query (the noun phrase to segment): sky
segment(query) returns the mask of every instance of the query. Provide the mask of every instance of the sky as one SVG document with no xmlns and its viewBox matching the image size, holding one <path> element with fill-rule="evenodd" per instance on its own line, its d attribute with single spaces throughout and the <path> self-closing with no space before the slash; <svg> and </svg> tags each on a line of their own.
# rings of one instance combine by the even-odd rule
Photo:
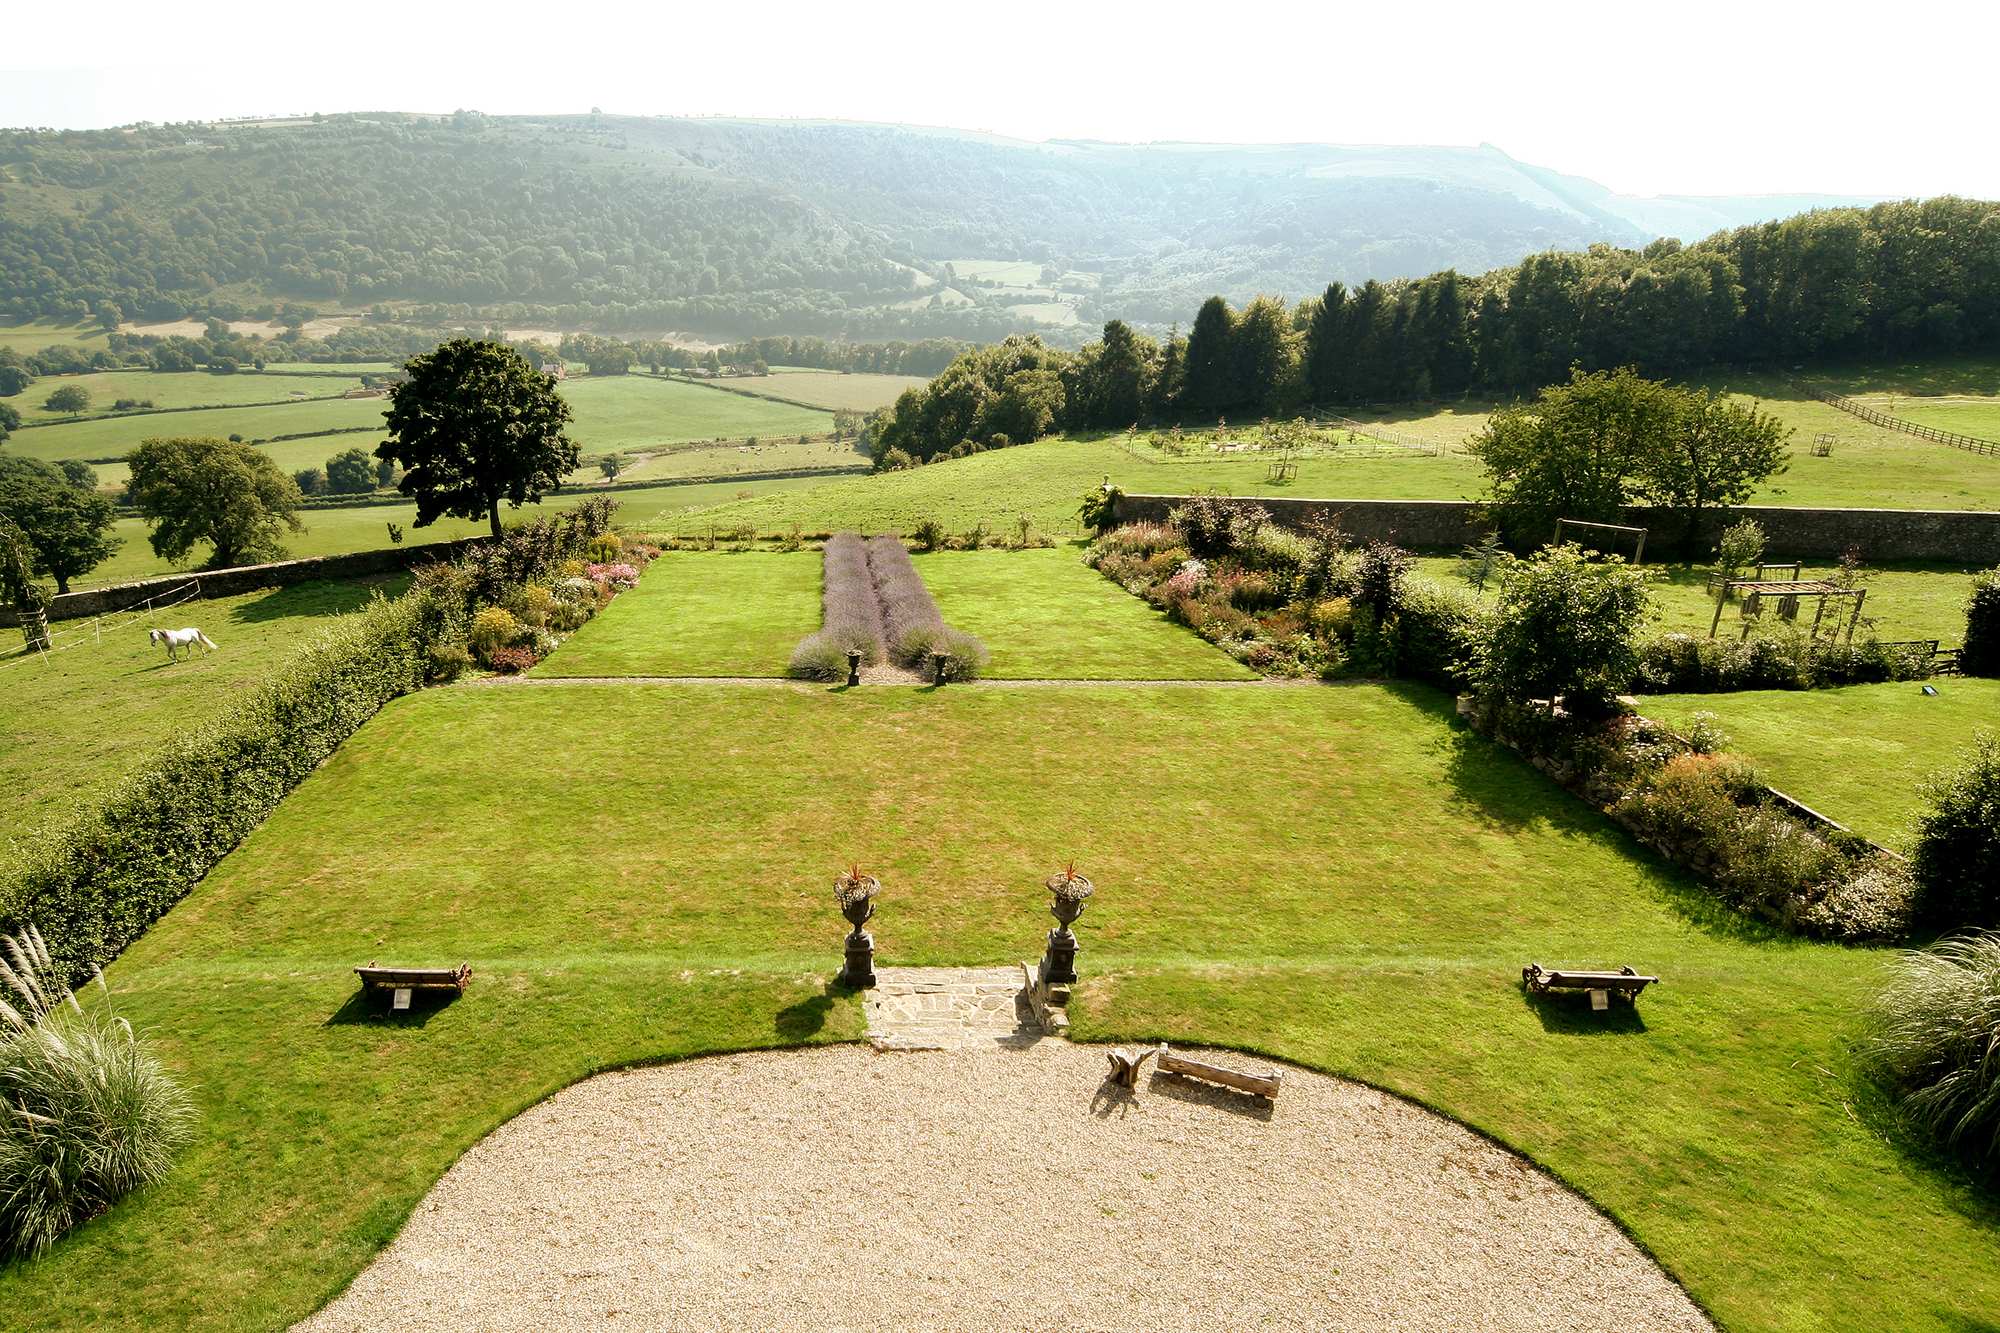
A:
<svg viewBox="0 0 2000 1333">
<path fill-rule="evenodd" d="M 0 125 L 92 128 L 155 121 L 366 110 L 713 115 L 847 119 L 977 129 L 1022 138 L 1498 146 L 1514 156 L 1634 194 L 1823 193 L 1891 197 L 1953 193 L 2000 199 L 2000 169 L 1989 90 L 2000 4 L 1688 1 L 1674 5 L 1598 3 L 1203 4 L 1022 0 L 1003 6 L 889 3 L 568 5 L 495 0 L 475 6 L 349 0 L 328 9 L 224 1 L 193 8 L 99 0 L 82 11 L 20 5 L 0 50 Z"/>
</svg>

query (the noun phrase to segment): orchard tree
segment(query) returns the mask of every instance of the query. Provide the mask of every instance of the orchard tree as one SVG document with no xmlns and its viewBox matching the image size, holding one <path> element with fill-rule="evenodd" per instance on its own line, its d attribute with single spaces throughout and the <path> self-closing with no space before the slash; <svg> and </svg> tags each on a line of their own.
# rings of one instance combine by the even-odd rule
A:
<svg viewBox="0 0 2000 1333">
<path fill-rule="evenodd" d="M 155 553 L 173 564 L 181 564 L 198 543 L 212 546 L 208 567 L 217 568 L 282 557 L 281 534 L 305 530 L 296 513 L 301 499 L 299 488 L 267 455 L 250 445 L 212 437 L 148 439 L 128 457 L 132 502 L 152 527 L 150 542 Z"/>
<path fill-rule="evenodd" d="M 120 542 L 110 534 L 116 515 L 111 500 L 96 491 L 75 486 L 63 470 L 34 459 L 0 459 L 0 516 L 11 522 L 22 536 L 34 575 L 53 577 L 58 594 L 68 593 L 70 580 L 86 573 L 114 553 Z"/>
<path fill-rule="evenodd" d="M 494 537 L 501 535 L 499 504 L 504 499 L 513 507 L 539 500 L 579 466 L 579 450 L 564 430 L 572 416 L 552 376 L 541 373 L 510 348 L 491 340 L 454 339 L 406 363 L 406 379 L 391 388 L 387 422 L 390 434 L 375 454 L 406 469 L 398 489 L 417 500 L 416 526 L 427 526 L 440 517 L 488 518 Z"/>
</svg>

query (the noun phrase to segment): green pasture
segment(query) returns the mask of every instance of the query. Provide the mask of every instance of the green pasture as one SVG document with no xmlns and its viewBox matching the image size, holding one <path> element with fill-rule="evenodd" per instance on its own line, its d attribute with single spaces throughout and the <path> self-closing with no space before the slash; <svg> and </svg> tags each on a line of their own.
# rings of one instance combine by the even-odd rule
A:
<svg viewBox="0 0 2000 1333">
<path fill-rule="evenodd" d="M 796 552 L 665 552 L 649 566 L 637 587 L 622 594 L 535 669 L 536 676 L 784 676 L 793 646 L 820 626 L 821 555 L 816 549 Z"/>
<path fill-rule="evenodd" d="M 979 636 L 993 655 L 984 675 L 992 679 L 1053 678 L 1126 680 L 1251 679 L 1256 674 L 1083 564 L 1079 547 L 1065 545 L 1056 549 L 943 551 L 915 556 L 914 561 L 948 625 Z"/>
<path fill-rule="evenodd" d="M 43 320 L 0 324 L 0 347 L 7 347 L 26 355 L 54 345 L 66 345 L 98 350 L 107 345 L 107 331 L 94 322 L 64 324 Z"/>
<path fill-rule="evenodd" d="M 73 386 L 85 389 L 93 398 L 85 416 L 96 417 L 110 415 L 118 399 L 151 400 L 158 409 L 171 409 L 273 403 L 289 406 L 292 398 L 330 398 L 361 386 L 358 375 L 316 376 L 244 371 L 231 374 L 122 370 L 36 379 L 14 402 L 27 422 L 62 422 L 65 415 L 46 411 L 42 405 L 55 388 Z M 139 418 L 137 412 L 119 414 L 119 420 Z M 385 404 L 378 400 L 373 403 L 378 414 Z"/>
<path fill-rule="evenodd" d="M 486 522 L 442 518 L 427 528 L 415 528 L 415 503 L 301 510 L 305 532 L 284 537 L 287 554 L 294 558 L 347 553 L 390 546 L 387 524 L 395 523 L 405 531 L 404 542 L 413 545 L 440 542 L 489 532 Z M 630 528 L 676 525 L 683 511 L 752 498 L 759 494 L 822 484 L 816 477 L 658 486 L 611 492 L 619 504 L 617 523 Z M 173 573 L 175 568 L 152 553 L 146 524 L 139 518 L 118 519 L 112 532 L 121 542 L 120 550 L 73 586 L 81 588 Z M 572 490 L 517 510 L 502 507 L 503 522 L 514 523 L 552 509 L 565 508 L 589 497 L 591 490 Z M 205 549 L 196 550 L 195 562 L 207 558 Z"/>
<path fill-rule="evenodd" d="M 28 457 L 44 459 L 121 459 L 147 438 L 241 435 L 244 440 L 268 439 L 278 435 L 307 435 L 360 428 L 382 429 L 385 400 L 369 398 L 298 402 L 266 407 L 245 406 L 164 413 L 137 413 L 54 424 L 16 432 L 3 447 Z M 353 432 L 352 440 L 369 448 L 379 436 Z M 30 391 L 31 395 L 40 391 L 41 380 Z"/>
<path fill-rule="evenodd" d="M 0 829 L 21 837 L 108 791 L 142 756 L 224 708 L 243 691 L 253 687 L 331 616 L 363 606 L 375 591 L 395 595 L 408 580 L 401 575 L 388 579 L 308 583 L 211 600 L 194 599 L 143 614 L 107 616 L 102 626 L 83 619 L 53 625 L 57 651 L 46 656 L 25 654 L 17 630 L 4 630 L 8 643 L 0 661 Z M 146 637 L 147 628 L 176 628 L 199 626 L 219 647 L 172 663 Z M 0 870 L 9 860 L 8 836 L 0 836 Z"/>
<path fill-rule="evenodd" d="M 1925 807 L 1920 790 L 1926 777 L 1950 764 L 1981 728 L 2000 731 L 2000 680 L 1944 677 L 1928 682 L 1937 693 L 1929 696 L 1918 682 L 1898 682 L 1806 691 L 1750 691 L 1725 694 L 1650 696 L 1641 702 L 1646 715 L 1683 727 L 1699 712 L 1712 713 L 1730 738 L 1729 749 L 1752 761 L 1765 781 L 1869 838 L 1892 846 L 1907 847 L 1913 818 Z"/>
<path fill-rule="evenodd" d="M 1367 1080 L 1452 1115 L 1530 1156 L 1605 1208 L 1730 1328 L 1970 1329 L 2000 1321 L 1993 1211 L 1952 1177 L 1875 1133 L 1876 1109 L 1850 1076 L 1858 1013 L 1880 978 L 1881 954 L 1774 937 L 1739 922 L 1531 769 L 1454 725 L 1447 697 L 1412 686 L 1231 689 L 1120 687 L 829 690 L 580 684 L 440 689 L 390 704 L 107 974 L 120 1008 L 194 1092 L 199 1135 L 171 1177 L 85 1226 L 41 1261 L 0 1271 L 0 1304 L 19 1327 L 272 1328 L 319 1307 L 377 1253 L 443 1170 L 499 1123 L 577 1077 L 623 1063 L 857 1035 L 855 998 L 828 986 L 844 930 L 826 885 L 837 867 L 860 860 L 886 885 L 872 926 L 884 964 L 983 964 L 1031 955 L 1047 925 L 1042 877 L 1072 857 L 1095 878 L 1074 1021 L 1077 1038 L 1217 1042 Z M 473 987 L 457 1002 L 394 1019 L 366 1018 L 349 968 L 368 959 L 471 962 Z M 1528 962 L 1638 965 L 1667 978 L 1631 1013 L 1524 997 L 1518 971 Z"/>
<path fill-rule="evenodd" d="M 760 439 L 756 445 L 740 442 L 706 446 L 692 445 L 674 446 L 655 453 L 632 456 L 618 478 L 619 482 L 724 476 L 733 473 L 846 469 L 867 465 L 867 455 L 858 452 L 853 441 L 813 440 L 803 443 L 793 436 Z M 596 462 L 587 462 L 569 476 L 572 484 L 597 484 L 604 478 Z"/>
<path fill-rule="evenodd" d="M 851 373 L 803 368 L 773 368 L 774 375 L 763 378 L 733 379 L 727 382 L 732 389 L 804 402 L 829 411 L 840 409 L 865 412 L 893 404 L 902 391 L 927 384 L 928 377 L 860 372 Z"/>
<path fill-rule="evenodd" d="M 1898 399 L 1889 410 L 1898 417 L 1916 423 L 2000 443 L 2000 400 L 1990 397 L 1961 397 L 1948 399 Z M 2000 455 L 1993 455 L 1988 461 L 1996 468 L 2000 468 Z"/>
<path fill-rule="evenodd" d="M 832 413 L 725 391 L 662 376 L 630 374 L 566 380 L 560 388 L 575 414 L 570 434 L 588 453 L 622 451 L 701 440 L 820 434 L 832 430 Z"/>
</svg>

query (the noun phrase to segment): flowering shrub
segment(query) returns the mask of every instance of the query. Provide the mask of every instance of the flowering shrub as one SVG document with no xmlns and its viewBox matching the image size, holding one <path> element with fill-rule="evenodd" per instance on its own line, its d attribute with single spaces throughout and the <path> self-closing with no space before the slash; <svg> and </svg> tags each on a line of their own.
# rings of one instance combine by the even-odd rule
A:
<svg viewBox="0 0 2000 1333">
<path fill-rule="evenodd" d="M 535 665 L 538 659 L 533 648 L 526 646 L 506 646 L 492 649 L 487 656 L 487 663 L 492 670 L 504 674 L 517 674 L 525 671 Z"/>
<path fill-rule="evenodd" d="M 510 611 L 498 606 L 484 608 L 473 617 L 468 635 L 468 645 L 475 658 L 489 666 L 493 665 L 495 653 L 518 643 L 524 635 L 525 627 Z"/>
<path fill-rule="evenodd" d="M 594 563 L 588 564 L 586 572 L 591 579 L 615 589 L 626 590 L 636 586 L 640 573 L 632 564 L 623 562 L 611 563 Z"/>
<path fill-rule="evenodd" d="M 523 625 L 539 628 L 548 626 L 558 604 L 556 596 L 549 588 L 531 584 L 515 589 L 508 595 L 503 604 Z"/>
<path fill-rule="evenodd" d="M 625 553 L 625 542 L 615 533 L 606 532 L 593 537 L 585 548 L 585 554 L 588 560 L 595 563 L 611 563 L 623 560 Z"/>
</svg>

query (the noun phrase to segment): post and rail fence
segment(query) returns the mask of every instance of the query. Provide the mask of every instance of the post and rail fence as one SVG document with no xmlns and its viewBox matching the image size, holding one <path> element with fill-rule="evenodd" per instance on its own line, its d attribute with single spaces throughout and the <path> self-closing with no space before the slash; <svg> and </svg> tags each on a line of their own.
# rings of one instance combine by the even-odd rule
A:
<svg viewBox="0 0 2000 1333">
<path fill-rule="evenodd" d="M 1866 406 L 1842 395 L 1808 386 L 1808 391 L 1816 398 L 1872 424 L 1989 457 L 2000 457 L 2000 443 L 1907 421 Z"/>
</svg>

